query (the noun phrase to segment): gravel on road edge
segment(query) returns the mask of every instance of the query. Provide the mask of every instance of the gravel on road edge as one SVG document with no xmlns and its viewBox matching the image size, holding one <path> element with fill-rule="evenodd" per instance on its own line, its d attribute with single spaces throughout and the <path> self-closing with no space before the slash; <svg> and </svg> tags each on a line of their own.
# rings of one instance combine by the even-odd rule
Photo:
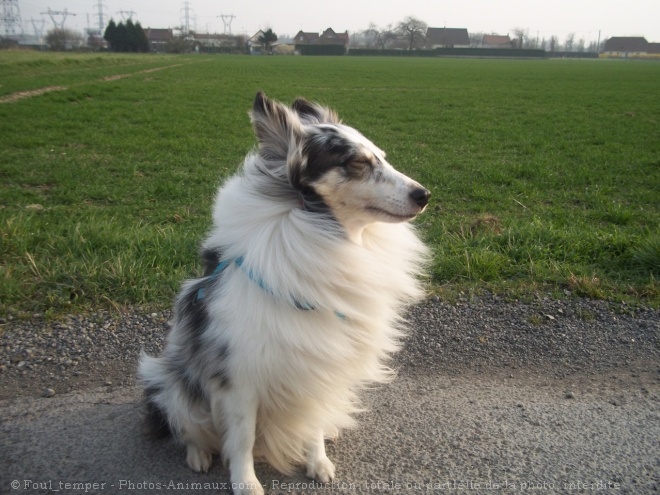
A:
<svg viewBox="0 0 660 495">
<path fill-rule="evenodd" d="M 511 302 L 490 293 L 475 297 L 466 297 L 450 303 L 434 297 L 411 309 L 409 316 L 411 331 L 403 349 L 394 359 L 393 366 L 407 373 L 442 374 L 542 373 L 559 379 L 576 374 L 600 374 L 618 370 L 634 374 L 642 372 L 653 375 L 654 382 L 660 379 L 660 311 L 647 308 L 631 308 L 622 304 L 582 299 L 553 300 L 549 298 L 528 302 Z M 0 400 L 20 396 L 49 396 L 87 388 L 126 386 L 134 384 L 137 359 L 142 350 L 150 354 L 158 354 L 168 329 L 169 312 L 145 312 L 139 309 L 130 309 L 120 314 L 101 311 L 89 314 L 68 316 L 58 321 L 47 321 L 37 315 L 29 321 L 0 320 Z"/>
</svg>

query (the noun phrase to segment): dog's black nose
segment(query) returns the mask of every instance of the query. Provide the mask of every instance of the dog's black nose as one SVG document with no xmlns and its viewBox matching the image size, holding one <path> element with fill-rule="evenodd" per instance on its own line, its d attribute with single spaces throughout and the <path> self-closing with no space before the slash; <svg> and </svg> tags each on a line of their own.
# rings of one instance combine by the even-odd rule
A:
<svg viewBox="0 0 660 495">
<path fill-rule="evenodd" d="M 430 191 L 424 188 L 420 187 L 421 188 L 415 188 L 410 194 L 410 198 L 420 207 L 425 207 L 428 203 L 431 193 Z"/>
</svg>

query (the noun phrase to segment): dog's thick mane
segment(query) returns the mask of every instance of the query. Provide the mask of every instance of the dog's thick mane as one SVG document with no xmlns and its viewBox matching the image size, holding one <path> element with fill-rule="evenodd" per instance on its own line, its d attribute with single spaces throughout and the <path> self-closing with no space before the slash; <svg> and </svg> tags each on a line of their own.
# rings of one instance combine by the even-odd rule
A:
<svg viewBox="0 0 660 495">
<path fill-rule="evenodd" d="M 219 192 L 214 209 L 214 227 L 203 248 L 221 251 L 227 259 L 244 258 L 247 270 L 257 273 L 274 292 L 276 298 L 290 302 L 305 301 L 319 310 L 336 311 L 350 316 L 352 321 L 373 319 L 373 313 L 398 315 L 400 307 L 419 299 L 422 295 L 419 280 L 424 271 L 427 249 L 414 232 L 414 227 L 407 223 L 391 224 L 377 222 L 371 224 L 363 231 L 361 244 L 349 241 L 344 230 L 327 208 L 310 206 L 310 195 L 305 189 L 303 176 L 306 172 L 306 157 L 300 137 L 308 137 L 304 126 L 311 124 L 335 125 L 341 123 L 335 112 L 300 98 L 290 108 L 274 105 L 271 100 L 261 100 L 258 95 L 255 105 L 260 111 L 253 110 L 252 119 L 260 144 L 260 148 L 246 157 L 241 174 L 229 180 Z"/>
<path fill-rule="evenodd" d="M 363 232 L 361 245 L 349 240 L 339 224 L 330 214 L 304 210 L 294 190 L 283 191 L 281 195 L 262 195 L 263 189 L 278 187 L 273 178 L 261 173 L 260 156 L 252 155 L 246 159 L 242 173 L 226 183 L 216 200 L 213 231 L 203 247 L 223 252 L 224 259 L 244 258 L 246 270 L 256 274 L 275 292 L 274 297 L 292 304 L 296 301 L 306 301 L 319 310 L 338 311 L 356 321 L 368 319 L 388 308 L 387 313 L 398 313 L 399 308 L 419 299 L 422 294 L 419 278 L 422 274 L 426 258 L 426 248 L 416 235 L 414 227 L 407 223 L 397 224 L 375 223 L 368 226 Z"/>
</svg>

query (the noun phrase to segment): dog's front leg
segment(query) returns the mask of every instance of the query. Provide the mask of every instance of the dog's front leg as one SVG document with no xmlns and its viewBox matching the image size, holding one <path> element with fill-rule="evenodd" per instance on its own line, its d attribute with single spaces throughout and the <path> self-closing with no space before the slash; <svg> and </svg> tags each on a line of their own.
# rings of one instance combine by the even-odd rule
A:
<svg viewBox="0 0 660 495">
<path fill-rule="evenodd" d="M 224 438 L 222 452 L 223 460 L 229 465 L 232 488 L 235 495 L 260 495 L 264 493 L 264 489 L 255 474 L 253 452 L 255 437 L 258 402 L 256 395 L 246 388 L 234 386 L 228 390 L 220 391 L 212 404 L 212 412 L 214 425 L 217 431 L 222 431 Z"/>
<path fill-rule="evenodd" d="M 333 480 L 335 475 L 335 468 L 333 464 L 326 455 L 324 436 L 323 432 L 319 432 L 317 436 L 309 444 L 307 448 L 307 477 L 311 478 L 323 483 L 327 483 Z"/>
</svg>

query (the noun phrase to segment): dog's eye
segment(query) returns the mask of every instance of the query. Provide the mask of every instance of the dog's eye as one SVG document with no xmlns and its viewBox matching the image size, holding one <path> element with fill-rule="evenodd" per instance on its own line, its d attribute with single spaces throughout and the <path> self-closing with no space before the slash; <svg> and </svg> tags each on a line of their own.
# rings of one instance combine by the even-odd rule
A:
<svg viewBox="0 0 660 495">
<path fill-rule="evenodd" d="M 373 166 L 372 162 L 366 158 L 358 158 L 356 159 L 348 160 L 344 165 L 344 169 L 347 176 L 354 177 L 363 177 L 371 173 Z"/>
<path fill-rule="evenodd" d="M 368 168 L 366 167 L 370 168 L 373 166 L 372 161 L 365 157 L 360 157 L 350 161 L 347 165 L 350 167 L 361 169 Z"/>
</svg>

